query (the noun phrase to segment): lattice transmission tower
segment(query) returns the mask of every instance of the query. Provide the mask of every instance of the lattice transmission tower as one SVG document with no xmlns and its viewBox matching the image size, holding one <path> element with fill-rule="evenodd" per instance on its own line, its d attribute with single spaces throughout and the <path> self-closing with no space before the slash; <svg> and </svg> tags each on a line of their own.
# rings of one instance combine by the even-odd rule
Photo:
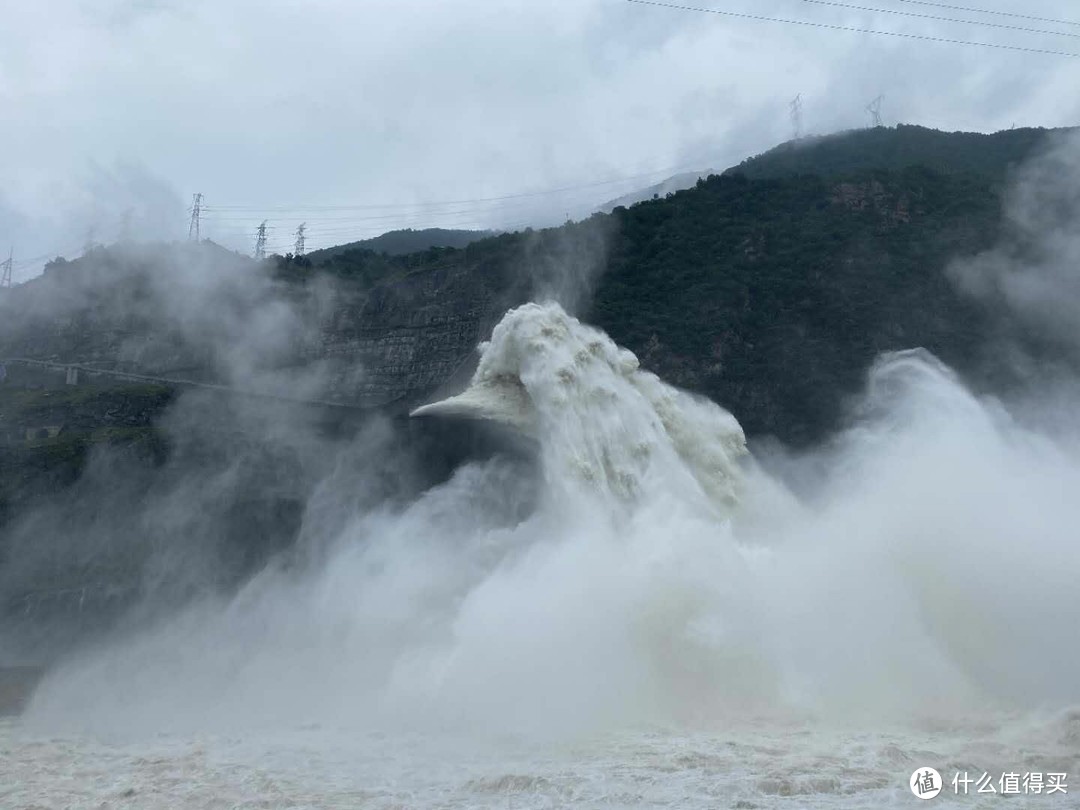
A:
<svg viewBox="0 0 1080 810">
<path fill-rule="evenodd" d="M 294 254 L 297 258 L 303 256 L 305 252 L 305 239 L 306 223 L 302 223 L 297 228 L 294 252 Z"/>
<path fill-rule="evenodd" d="M 881 110 L 884 96 L 880 95 L 865 107 L 871 118 L 871 124 L 873 128 L 882 127 L 882 117 Z"/>
<path fill-rule="evenodd" d="M 255 246 L 253 254 L 253 258 L 260 261 L 265 259 L 265 255 L 267 236 L 266 237 L 267 225 L 265 220 L 258 227 L 256 231 L 256 237 Z"/>
<path fill-rule="evenodd" d="M 189 240 L 197 242 L 200 241 L 200 226 L 201 210 L 203 199 L 203 193 L 197 193 L 193 195 L 193 201 L 191 209 L 191 217 L 189 227 Z"/>
<path fill-rule="evenodd" d="M 0 263 L 0 288 L 10 288 L 12 285 L 13 261 L 13 247 L 9 252 L 9 256 L 4 262 Z"/>
</svg>

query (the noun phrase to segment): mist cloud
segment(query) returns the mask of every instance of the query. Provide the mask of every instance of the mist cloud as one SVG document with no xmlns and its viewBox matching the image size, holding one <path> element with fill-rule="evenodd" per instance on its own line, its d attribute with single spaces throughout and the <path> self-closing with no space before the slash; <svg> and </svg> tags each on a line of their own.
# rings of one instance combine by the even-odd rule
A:
<svg viewBox="0 0 1080 810">
<path fill-rule="evenodd" d="M 954 129 L 994 130 L 1016 124 L 1053 126 L 1076 123 L 1077 60 L 799 28 L 597 0 L 542 4 L 514 2 L 493 11 L 488 3 L 251 3 L 63 2 L 10 8 L 0 24 L 9 46 L 0 57 L 0 101 L 13 125 L 0 132 L 0 170 L 10 206 L 35 221 L 53 222 L 53 208 L 86 165 L 135 164 L 163 179 L 184 205 L 197 190 L 213 204 L 290 209 L 300 205 L 411 204 L 426 200 L 474 199 L 585 183 L 672 167 L 721 169 L 790 136 L 786 103 L 802 92 L 807 132 L 817 133 L 866 124 L 865 104 L 884 93 L 886 124 L 900 121 Z M 438 224 L 461 227 L 553 224 L 664 176 L 644 180 L 465 209 L 449 215 L 370 221 L 346 214 L 333 221 L 309 222 L 311 246 L 342 242 L 395 226 Z M 1057 47 L 1065 40 L 782 2 L 756 3 L 749 11 L 924 34 Z M 208 217 L 206 235 L 248 251 L 253 228 L 263 217 L 277 218 L 272 250 L 288 250 L 293 229 L 311 212 L 252 210 L 246 218 Z M 53 233 L 14 221 L 0 235 L 24 257 L 69 249 L 67 232 Z M 127 202 L 107 187 L 98 203 L 109 222 L 98 222 L 99 240 L 108 241 Z M 1042 4 L 1040 13 L 1067 17 L 1072 6 L 1063 0 Z M 173 218 L 174 237 L 187 232 L 184 213 Z M 82 221 L 72 234 L 80 245 L 90 223 Z"/>
<path fill-rule="evenodd" d="M 1005 200 L 1005 232 L 1000 245 L 975 257 L 954 262 L 949 271 L 961 290 L 985 302 L 1014 314 L 1027 329 L 1066 346 L 1075 356 L 1080 349 L 1080 324 L 1076 318 L 1080 308 L 1080 136 L 1071 134 L 1060 139 L 1018 171 Z"/>
</svg>

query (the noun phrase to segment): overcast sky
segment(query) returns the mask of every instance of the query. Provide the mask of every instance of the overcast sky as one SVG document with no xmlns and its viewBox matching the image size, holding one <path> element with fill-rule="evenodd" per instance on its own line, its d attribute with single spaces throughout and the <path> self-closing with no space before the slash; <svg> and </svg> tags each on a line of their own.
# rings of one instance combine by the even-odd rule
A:
<svg viewBox="0 0 1080 810">
<path fill-rule="evenodd" d="M 191 194 L 206 195 L 203 235 L 248 251 L 255 223 L 266 217 L 272 229 L 270 248 L 288 249 L 297 223 L 309 223 L 309 247 L 340 243 L 397 227 L 478 227 L 549 223 L 685 169 L 724 168 L 791 136 L 788 101 L 802 93 L 806 132 L 817 133 L 867 125 L 866 103 L 883 93 L 883 120 L 981 132 L 1016 126 L 1064 126 L 1080 122 L 1080 59 L 792 25 L 605 0 L 9 0 L 0 15 L 0 244 L 15 247 L 17 279 L 39 271 L 38 254 L 77 255 L 87 238 L 109 243 L 125 232 L 136 238 L 186 238 Z M 683 0 L 689 5 L 827 24 L 1080 53 L 1080 26 L 942 8 L 908 0 L 849 0 L 877 11 L 799 0 Z M 941 0 L 943 4 L 1080 22 L 1076 0 Z M 886 14 L 883 9 L 1063 32 L 1060 36 Z"/>
</svg>

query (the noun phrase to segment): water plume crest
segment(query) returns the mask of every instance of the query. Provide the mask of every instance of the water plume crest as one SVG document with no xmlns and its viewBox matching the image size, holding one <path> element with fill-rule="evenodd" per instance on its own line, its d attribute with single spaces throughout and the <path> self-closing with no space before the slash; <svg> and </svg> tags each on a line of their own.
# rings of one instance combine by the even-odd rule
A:
<svg viewBox="0 0 1080 810">
<path fill-rule="evenodd" d="M 542 440 L 541 445 L 548 487 L 573 493 L 584 483 L 589 489 L 621 498 L 639 499 L 645 491 L 704 495 L 708 502 L 727 511 L 737 502 L 740 477 L 739 460 L 746 452 L 744 433 L 735 418 L 720 406 L 667 385 L 654 374 L 641 370 L 636 355 L 616 345 L 605 333 L 580 323 L 555 303 L 531 303 L 509 311 L 480 349 L 481 361 L 468 388 L 460 394 L 416 409 L 413 416 L 438 415 L 473 417 L 504 423 Z"/>
</svg>

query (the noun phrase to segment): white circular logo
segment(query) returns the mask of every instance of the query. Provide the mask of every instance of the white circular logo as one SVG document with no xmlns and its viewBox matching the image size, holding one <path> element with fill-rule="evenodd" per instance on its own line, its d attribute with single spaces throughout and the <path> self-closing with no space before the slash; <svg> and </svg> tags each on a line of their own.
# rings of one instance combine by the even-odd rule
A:
<svg viewBox="0 0 1080 810">
<path fill-rule="evenodd" d="M 919 767 L 911 776 L 909 783 L 912 792 L 918 799 L 928 800 L 937 796 L 943 788 L 942 778 L 936 769 L 928 767 Z"/>
</svg>

